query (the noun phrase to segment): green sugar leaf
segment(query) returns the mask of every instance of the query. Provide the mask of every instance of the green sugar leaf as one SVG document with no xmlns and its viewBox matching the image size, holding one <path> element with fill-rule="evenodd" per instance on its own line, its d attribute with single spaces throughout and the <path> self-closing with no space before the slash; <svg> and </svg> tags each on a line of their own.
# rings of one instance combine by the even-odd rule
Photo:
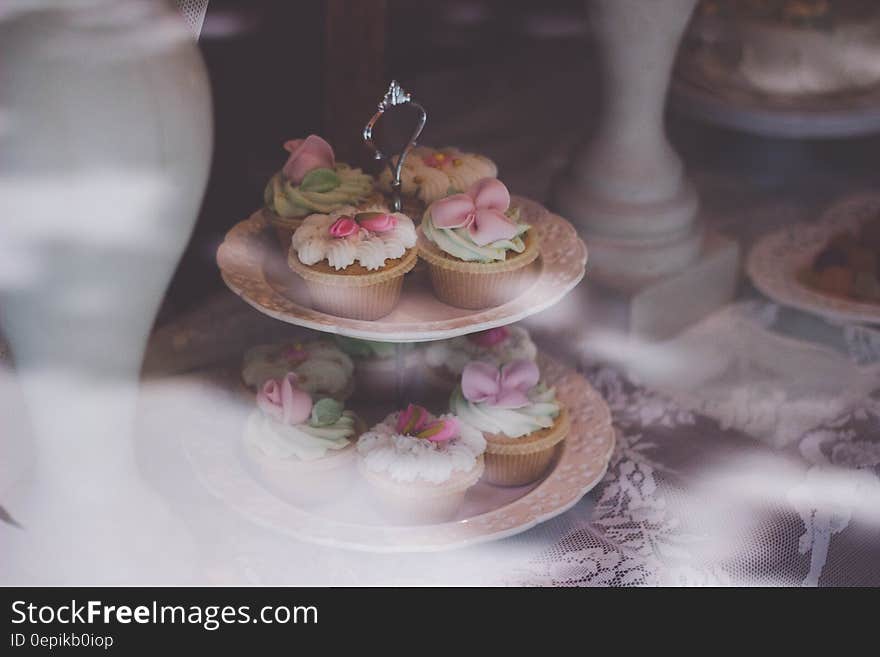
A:
<svg viewBox="0 0 880 657">
<path fill-rule="evenodd" d="M 313 405 L 310 420 L 311 425 L 317 427 L 328 426 L 336 423 L 342 415 L 344 407 L 342 403 L 332 398 L 322 398 Z"/>
<path fill-rule="evenodd" d="M 305 192 L 313 192 L 322 193 L 331 191 L 340 186 L 341 182 L 339 177 L 336 172 L 331 169 L 325 168 L 320 168 L 311 171 L 304 177 L 300 185 L 300 189 Z"/>
</svg>

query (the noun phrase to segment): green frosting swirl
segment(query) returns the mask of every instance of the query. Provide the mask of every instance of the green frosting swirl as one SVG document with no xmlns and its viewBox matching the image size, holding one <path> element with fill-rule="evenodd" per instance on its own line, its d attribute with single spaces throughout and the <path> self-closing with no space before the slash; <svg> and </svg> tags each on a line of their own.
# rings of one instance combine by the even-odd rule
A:
<svg viewBox="0 0 880 657">
<path fill-rule="evenodd" d="M 298 186 L 293 185 L 279 171 L 270 179 L 264 191 L 264 201 L 267 208 L 281 217 L 301 217 L 317 213 L 326 214 L 341 206 L 359 203 L 373 192 L 373 178 L 359 169 L 338 162 L 334 169 L 320 169 L 310 172 Z"/>
<path fill-rule="evenodd" d="M 404 343 L 400 345 L 393 343 L 365 340 L 353 338 L 345 336 L 335 335 L 334 339 L 341 351 L 350 356 L 356 358 L 370 358 L 385 359 L 395 357 L 398 346 L 409 352 L 412 346 Z"/>
<path fill-rule="evenodd" d="M 450 401 L 450 410 L 463 422 L 482 432 L 492 434 L 502 434 L 512 438 L 522 437 L 539 430 L 552 427 L 560 411 L 560 406 L 556 399 L 554 388 L 549 388 L 541 382 L 528 393 L 530 403 L 521 408 L 511 409 L 497 407 L 482 403 L 473 403 L 464 398 L 460 386 L 453 391 Z"/>
<path fill-rule="evenodd" d="M 522 235 L 530 229 L 530 225 L 519 221 L 519 213 L 518 208 L 512 208 L 505 214 L 516 223 L 518 232 L 513 238 L 498 240 L 483 246 L 476 245 L 473 240 L 467 228 L 457 228 L 453 229 L 437 228 L 432 221 L 429 208 L 424 214 L 421 229 L 425 237 L 443 251 L 461 260 L 486 263 L 496 261 L 505 261 L 509 250 L 519 254 L 526 250 Z"/>
</svg>

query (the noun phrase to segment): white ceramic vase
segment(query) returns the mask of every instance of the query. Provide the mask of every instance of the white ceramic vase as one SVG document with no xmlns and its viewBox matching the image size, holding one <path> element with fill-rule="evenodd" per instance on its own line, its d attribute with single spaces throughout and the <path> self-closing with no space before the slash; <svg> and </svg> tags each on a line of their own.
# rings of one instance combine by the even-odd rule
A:
<svg viewBox="0 0 880 657">
<path fill-rule="evenodd" d="M 212 115 L 209 86 L 201 55 L 177 12 L 161 3 L 132 0 L 8 0 L 0 11 L 0 197 L 3 209 L 0 228 L 0 324 L 11 346 L 36 443 L 36 464 L 30 481 L 1 502 L 23 527 L 0 526 L 3 578 L 17 583 L 90 584 L 185 582 L 192 576 L 192 544 L 176 516 L 139 475 L 134 453 L 133 426 L 138 390 L 138 375 L 146 339 L 165 290 L 194 225 L 206 183 L 212 147 Z"/>
</svg>

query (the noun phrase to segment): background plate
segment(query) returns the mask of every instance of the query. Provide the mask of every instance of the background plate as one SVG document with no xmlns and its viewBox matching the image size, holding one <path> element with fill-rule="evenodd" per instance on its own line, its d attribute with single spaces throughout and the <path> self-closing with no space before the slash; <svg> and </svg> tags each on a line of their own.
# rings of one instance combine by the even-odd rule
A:
<svg viewBox="0 0 880 657">
<path fill-rule="evenodd" d="M 865 303 L 822 293 L 805 286 L 797 278 L 797 272 L 808 266 L 834 233 L 846 229 L 855 228 L 865 221 L 880 215 L 880 194 L 864 194 L 847 198 L 831 206 L 816 224 L 799 223 L 787 226 L 760 239 L 749 254 L 746 266 L 748 274 L 755 286 L 767 296 L 778 303 L 821 316 L 836 322 L 856 322 L 880 324 L 880 304 Z"/>
</svg>

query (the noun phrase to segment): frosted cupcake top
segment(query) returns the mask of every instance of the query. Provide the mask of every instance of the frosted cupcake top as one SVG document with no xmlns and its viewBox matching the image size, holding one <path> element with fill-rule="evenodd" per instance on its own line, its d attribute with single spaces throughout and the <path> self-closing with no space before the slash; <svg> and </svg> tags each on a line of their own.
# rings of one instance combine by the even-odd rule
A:
<svg viewBox="0 0 880 657">
<path fill-rule="evenodd" d="M 412 482 L 419 480 L 439 484 L 449 480 L 457 472 L 468 472 L 474 468 L 478 458 L 485 450 L 486 445 L 481 433 L 472 427 L 461 424 L 455 416 L 447 414 L 436 417 L 422 407 L 411 404 L 403 411 L 393 413 L 360 437 L 357 443 L 357 449 L 363 460 L 364 466 L 371 471 L 386 474 L 398 482 Z"/>
<path fill-rule="evenodd" d="M 451 147 L 436 149 L 418 146 L 412 149 L 405 159 L 401 172 L 401 190 L 403 194 L 417 198 L 427 204 L 451 194 L 462 192 L 475 182 L 483 178 L 497 176 L 497 167 L 492 161 L 481 155 L 466 153 Z M 386 192 L 391 192 L 391 173 L 387 166 L 379 177 L 379 186 Z"/>
<path fill-rule="evenodd" d="M 250 415 L 245 431 L 245 440 L 268 457 L 283 460 L 313 461 L 347 447 L 356 432 L 356 422 L 353 413 L 344 410 L 341 402 L 330 398 L 322 398 L 314 403 L 310 394 L 299 386 L 296 375 L 289 373 L 280 379 L 270 379 L 262 385 L 257 395 L 258 408 Z"/>
<path fill-rule="evenodd" d="M 301 217 L 314 213 L 326 213 L 344 205 L 356 204 L 367 198 L 373 191 L 373 178 L 359 169 L 350 167 L 346 164 L 336 162 L 332 147 L 323 139 L 315 135 L 311 135 L 306 138 L 286 141 L 284 147 L 290 154 L 283 168 L 270 179 L 264 191 L 264 201 L 267 208 L 281 217 Z"/>
<path fill-rule="evenodd" d="M 444 368 L 457 375 L 461 373 L 469 361 L 476 360 L 490 362 L 496 364 L 504 364 L 516 360 L 536 360 L 537 350 L 528 333 L 524 328 L 517 326 L 507 326 L 492 329 L 429 344 L 425 349 L 425 361 L 431 367 Z"/>
<path fill-rule="evenodd" d="M 389 211 L 376 205 L 360 210 L 347 205 L 329 214 L 314 214 L 306 218 L 293 235 L 291 248 L 304 265 L 313 265 L 325 259 L 336 270 L 344 269 L 356 262 L 368 270 L 377 270 L 383 267 L 387 260 L 399 258 L 416 244 L 416 232 L 412 220 L 402 213 Z"/>
<path fill-rule="evenodd" d="M 245 384 L 255 389 L 269 379 L 279 379 L 291 371 L 297 375 L 299 386 L 314 394 L 341 397 L 349 390 L 352 380 L 354 365 L 350 357 L 328 340 L 314 340 L 312 341 L 286 341 L 252 347 L 245 352 L 243 363 L 242 378 Z"/>
<path fill-rule="evenodd" d="M 463 193 L 450 196 L 434 202 L 426 209 L 421 226 L 424 236 L 445 253 L 464 261 L 489 262 L 506 260 L 508 252 L 521 253 L 526 249 L 522 236 L 531 227 L 519 220 L 519 210 L 510 208 L 510 195 L 505 185 L 495 178 L 485 178 L 476 182 Z"/>
<path fill-rule="evenodd" d="M 333 339 L 341 350 L 353 359 L 360 360 L 387 360 L 396 358 L 399 348 L 405 356 L 413 352 L 413 345 L 409 343 L 392 343 L 359 339 L 338 335 L 334 335 Z"/>
<path fill-rule="evenodd" d="M 471 362 L 463 369 L 461 385 L 454 390 L 450 402 L 450 410 L 464 423 L 486 434 L 500 434 L 512 438 L 519 438 L 552 426 L 561 409 L 555 397 L 555 390 L 539 382 L 538 366 L 533 361 L 517 360 L 500 367 L 484 362 Z"/>
</svg>

